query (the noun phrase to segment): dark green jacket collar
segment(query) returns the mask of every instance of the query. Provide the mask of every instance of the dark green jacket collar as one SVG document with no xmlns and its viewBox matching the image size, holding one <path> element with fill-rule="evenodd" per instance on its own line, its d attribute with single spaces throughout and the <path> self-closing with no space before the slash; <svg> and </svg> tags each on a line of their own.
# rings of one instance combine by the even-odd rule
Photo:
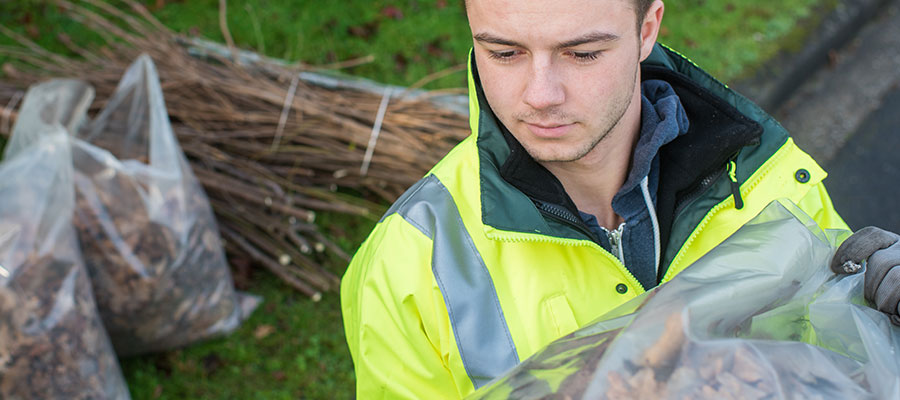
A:
<svg viewBox="0 0 900 400">
<path fill-rule="evenodd" d="M 692 127 L 688 132 L 660 149 L 661 168 L 657 205 L 664 254 L 675 224 L 695 226 L 703 216 L 696 212 L 689 218 L 678 218 L 686 203 L 694 200 L 709 180 L 723 174 L 725 164 L 732 160 L 739 162 L 738 179 L 744 181 L 787 140 L 787 133 L 764 112 L 751 102 L 730 90 L 685 58 L 658 44 L 651 55 L 642 65 L 642 79 L 664 79 L 674 88 L 686 110 Z M 473 56 L 470 65 L 475 98 L 477 105 L 472 112 L 477 114 L 477 140 L 481 170 L 482 220 L 486 225 L 505 231 L 540 233 L 564 238 L 591 239 L 591 235 L 573 223 L 538 209 L 548 205 L 576 217 L 577 209 L 556 177 L 531 158 L 494 115 L 483 94 Z M 681 237 L 671 240 L 679 247 Z"/>
<path fill-rule="evenodd" d="M 642 65 L 642 79 L 662 79 L 674 87 L 686 110 L 691 126 L 688 132 L 660 149 L 661 164 L 657 206 L 663 246 L 667 244 L 680 207 L 695 197 L 704 180 L 721 173 L 730 160 L 741 161 L 741 176 L 745 179 L 757 168 L 787 139 L 786 133 L 759 108 L 725 87 L 686 59 L 658 44 L 651 55 Z M 549 171 L 533 160 L 494 115 L 484 97 L 473 56 L 471 59 L 472 82 L 477 102 L 478 123 L 477 140 L 481 167 L 482 219 L 485 224 L 501 230 L 520 232 L 536 232 L 565 238 L 591 239 L 591 235 L 577 225 L 580 220 L 567 222 L 558 213 L 578 215 L 576 207 L 559 182 Z M 759 147 L 765 130 L 761 121 L 770 125 L 768 137 L 770 144 L 762 151 L 740 151 L 748 146 Z M 559 212 L 548 213 L 549 207 Z"/>
</svg>

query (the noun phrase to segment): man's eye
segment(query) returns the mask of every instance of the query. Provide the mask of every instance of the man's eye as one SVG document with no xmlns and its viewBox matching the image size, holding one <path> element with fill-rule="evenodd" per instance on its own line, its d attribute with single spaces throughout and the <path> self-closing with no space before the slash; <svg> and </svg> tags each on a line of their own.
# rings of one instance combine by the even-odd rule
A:
<svg viewBox="0 0 900 400">
<path fill-rule="evenodd" d="M 572 57 L 577 61 L 592 61 L 597 59 L 602 51 L 594 51 L 592 52 L 572 52 Z"/>
<path fill-rule="evenodd" d="M 490 51 L 489 54 L 490 58 L 504 62 L 512 60 L 518 53 L 517 51 L 513 50 L 509 50 L 507 51 Z"/>
</svg>

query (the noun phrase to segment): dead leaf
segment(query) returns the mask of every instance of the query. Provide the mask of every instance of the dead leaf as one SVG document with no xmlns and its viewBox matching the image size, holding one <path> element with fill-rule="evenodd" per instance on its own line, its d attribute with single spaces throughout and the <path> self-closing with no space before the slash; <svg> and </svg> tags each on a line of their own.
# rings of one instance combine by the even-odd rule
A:
<svg viewBox="0 0 900 400">
<path fill-rule="evenodd" d="M 830 50 L 829 50 L 827 54 L 828 60 L 828 67 L 832 69 L 836 67 L 840 60 L 840 55 L 836 50 L 832 49 Z"/>
<path fill-rule="evenodd" d="M 373 21 L 362 25 L 357 25 L 348 27 L 347 32 L 352 36 L 358 37 L 364 39 L 368 39 L 377 32 L 378 28 L 378 21 Z"/>
<path fill-rule="evenodd" d="M 25 29 L 28 36 L 33 39 L 36 39 L 40 37 L 40 30 L 37 24 L 28 24 Z"/>
<path fill-rule="evenodd" d="M 402 11 L 398 8 L 394 6 L 385 6 L 381 11 L 381 15 L 396 20 L 401 20 L 404 16 Z"/>
<path fill-rule="evenodd" d="M 266 325 L 261 325 L 256 328 L 254 332 L 254 336 L 257 340 L 261 340 L 275 332 L 275 326 L 264 324 Z"/>
<path fill-rule="evenodd" d="M 286 378 L 286 374 L 284 371 L 278 370 L 277 371 L 273 371 L 272 374 L 273 379 L 280 382 L 285 380 Z"/>
<path fill-rule="evenodd" d="M 427 44 L 426 49 L 427 53 L 431 56 L 435 58 L 441 58 L 447 55 L 448 52 L 443 49 L 442 45 L 445 39 L 446 38 L 442 37 L 432 41 Z"/>
<path fill-rule="evenodd" d="M 395 53 L 393 57 L 394 62 L 395 66 L 395 70 L 402 72 L 406 69 L 409 63 L 408 58 L 401 53 Z"/>
</svg>

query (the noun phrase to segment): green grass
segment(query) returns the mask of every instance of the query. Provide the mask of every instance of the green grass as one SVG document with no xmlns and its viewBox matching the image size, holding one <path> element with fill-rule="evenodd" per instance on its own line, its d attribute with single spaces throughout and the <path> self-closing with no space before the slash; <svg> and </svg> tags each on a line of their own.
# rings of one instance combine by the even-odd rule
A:
<svg viewBox="0 0 900 400">
<path fill-rule="evenodd" d="M 134 399 L 231 398 L 264 399 L 295 398 L 352 398 L 354 385 L 352 366 L 344 339 L 337 293 L 328 293 L 320 303 L 314 303 L 284 285 L 266 271 L 256 271 L 244 289 L 263 296 L 266 301 L 234 335 L 167 353 L 122 360 L 123 369 Z M 392 84 L 409 85 L 432 73 L 463 63 L 471 42 L 460 0 L 348 0 L 337 2 L 320 2 L 289 0 L 233 0 L 229 2 L 228 26 L 238 46 L 279 58 L 319 65 L 370 55 L 376 60 L 341 72 Z M 835 0 L 758 0 L 751 2 L 732 0 L 669 0 L 661 40 L 683 53 L 723 81 L 729 81 L 749 73 L 779 49 L 802 42 L 809 26 L 794 27 L 797 21 L 815 20 L 816 11 L 833 5 Z M 98 38 L 63 16 L 57 8 L 42 0 L 0 1 L 0 23 L 31 38 L 54 51 L 65 51 L 53 38 L 64 32 L 82 44 Z M 218 23 L 218 0 L 144 0 L 148 6 L 164 5 L 152 11 L 161 21 L 175 30 L 223 42 Z M 339 238 L 339 244 L 351 254 L 370 230 L 374 222 L 336 215 L 323 215 L 319 222 Z M 428 88 L 463 87 L 465 74 L 458 73 L 431 83 Z M 274 327 L 275 331 L 262 339 L 254 334 L 262 325 Z M 342 262 L 332 259 L 327 266 L 340 275 L 345 267 Z M 0 35 L 0 46 L 14 43 Z M 0 62 L 16 60 L 0 57 Z"/>
<path fill-rule="evenodd" d="M 352 365 L 343 335 L 338 297 L 334 295 L 325 296 L 321 302 L 315 303 L 297 292 L 285 289 L 284 285 L 270 274 L 259 273 L 254 276 L 250 291 L 263 296 L 266 300 L 244 325 L 229 337 L 191 346 L 182 350 L 123 360 L 122 365 L 133 399 L 266 399 L 327 398 L 342 399 L 351 397 L 353 385 Z M 274 327 L 273 333 L 263 337 L 256 337 L 256 330 Z"/>
<path fill-rule="evenodd" d="M 321 302 L 315 303 L 297 292 L 285 289 L 282 283 L 270 274 L 259 273 L 254 276 L 250 291 L 263 296 L 266 300 L 244 325 L 229 337 L 191 346 L 182 350 L 122 360 L 122 365 L 133 399 L 211 399 L 228 398 L 253 399 L 350 398 L 353 381 L 352 366 L 342 332 L 338 298 L 334 295 L 325 296 Z M 263 337 L 256 337 L 255 331 L 273 327 L 273 333 Z"/>
<path fill-rule="evenodd" d="M 806 37 L 814 24 L 829 10 L 834 7 L 836 0 L 756 0 L 752 1 L 710 0 L 680 0 L 666 2 L 667 9 L 661 40 L 689 57 L 721 80 L 728 81 L 749 75 L 764 62 L 772 57 L 782 48 L 796 49 Z"/>
</svg>

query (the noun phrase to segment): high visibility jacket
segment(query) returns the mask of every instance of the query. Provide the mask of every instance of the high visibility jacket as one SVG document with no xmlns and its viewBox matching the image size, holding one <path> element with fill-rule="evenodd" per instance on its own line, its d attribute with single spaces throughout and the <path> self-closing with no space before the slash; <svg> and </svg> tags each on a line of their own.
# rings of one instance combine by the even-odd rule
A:
<svg viewBox="0 0 900 400">
<path fill-rule="evenodd" d="M 548 344 L 645 291 L 625 266 L 597 243 L 557 179 L 526 153 L 492 114 L 481 91 L 474 60 L 470 57 L 469 83 L 471 136 L 464 140 L 392 206 L 354 256 L 341 284 L 341 297 L 347 341 L 355 363 L 358 398 L 459 398 L 467 395 Z M 642 79 L 663 79 L 673 86 L 687 112 L 691 130 L 660 149 L 660 174 L 656 208 L 659 226 L 662 271 L 659 281 L 666 282 L 741 227 L 774 199 L 787 198 L 800 206 L 824 228 L 847 228 L 835 211 L 821 181 L 827 174 L 806 154 L 796 147 L 784 129 L 760 108 L 718 82 L 683 57 L 659 45 L 642 65 Z"/>
</svg>

